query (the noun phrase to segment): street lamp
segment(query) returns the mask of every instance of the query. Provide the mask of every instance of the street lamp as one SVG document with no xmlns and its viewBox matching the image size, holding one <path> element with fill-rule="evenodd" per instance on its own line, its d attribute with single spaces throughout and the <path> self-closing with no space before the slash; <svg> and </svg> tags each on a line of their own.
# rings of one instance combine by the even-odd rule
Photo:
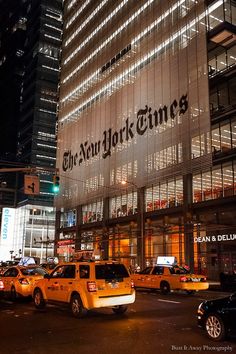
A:
<svg viewBox="0 0 236 354">
<path fill-rule="evenodd" d="M 34 220 L 35 212 L 37 212 L 37 209 L 35 208 L 33 208 L 32 213 L 32 220 L 31 229 L 30 244 L 30 257 L 32 254 L 33 241 L 34 225 Z"/>
<path fill-rule="evenodd" d="M 13 260 L 14 256 L 13 257 L 14 250 L 10 250 L 9 252 L 10 254 L 11 260 Z"/>
<path fill-rule="evenodd" d="M 41 245 L 43 247 L 45 246 L 46 253 L 45 257 L 47 262 L 48 254 L 48 249 L 49 245 L 53 244 L 55 242 L 49 238 L 49 237 L 48 235 L 46 240 L 41 239 L 43 238 L 41 237 L 40 236 L 40 241 L 37 241 L 35 237 L 34 239 L 34 243 L 37 244 L 37 243 Z"/>
<path fill-rule="evenodd" d="M 132 185 L 138 190 L 138 186 L 133 182 L 132 181 L 122 180 L 121 183 L 123 185 L 131 184 Z"/>
</svg>

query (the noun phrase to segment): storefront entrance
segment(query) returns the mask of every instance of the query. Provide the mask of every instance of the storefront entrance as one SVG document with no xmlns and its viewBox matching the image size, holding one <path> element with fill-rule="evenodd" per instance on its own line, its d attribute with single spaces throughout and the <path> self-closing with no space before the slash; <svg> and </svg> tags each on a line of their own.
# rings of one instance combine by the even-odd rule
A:
<svg viewBox="0 0 236 354">
<path fill-rule="evenodd" d="M 236 274 L 236 251 L 232 252 L 224 252 L 220 257 L 220 268 L 223 273 Z"/>
</svg>

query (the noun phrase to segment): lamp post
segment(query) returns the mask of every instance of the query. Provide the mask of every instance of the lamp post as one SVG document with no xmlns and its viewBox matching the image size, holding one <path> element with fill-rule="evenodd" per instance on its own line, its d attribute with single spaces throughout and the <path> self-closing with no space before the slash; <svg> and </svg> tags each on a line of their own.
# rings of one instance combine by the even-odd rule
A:
<svg viewBox="0 0 236 354">
<path fill-rule="evenodd" d="M 134 182 L 125 180 L 122 180 L 121 183 L 123 185 L 130 184 L 134 186 L 137 192 L 137 222 L 138 228 L 137 243 L 138 265 L 142 268 L 140 269 L 144 268 L 144 236 L 145 232 L 144 211 L 144 187 L 139 188 Z"/>
<path fill-rule="evenodd" d="M 10 250 L 9 252 L 10 254 L 11 262 L 13 260 L 14 256 L 13 257 L 14 250 Z"/>
<path fill-rule="evenodd" d="M 34 237 L 34 243 L 37 244 L 37 243 L 43 246 L 44 247 L 45 245 L 46 252 L 45 257 L 47 262 L 48 254 L 48 247 L 49 245 L 54 243 L 53 239 L 52 241 L 47 235 L 47 239 L 45 240 L 42 239 L 42 237 L 40 237 L 40 241 L 37 241 Z"/>
<path fill-rule="evenodd" d="M 31 229 L 30 244 L 30 257 L 32 254 L 33 238 L 34 220 L 35 212 L 38 210 L 34 208 L 33 207 L 32 214 L 32 220 Z"/>
</svg>

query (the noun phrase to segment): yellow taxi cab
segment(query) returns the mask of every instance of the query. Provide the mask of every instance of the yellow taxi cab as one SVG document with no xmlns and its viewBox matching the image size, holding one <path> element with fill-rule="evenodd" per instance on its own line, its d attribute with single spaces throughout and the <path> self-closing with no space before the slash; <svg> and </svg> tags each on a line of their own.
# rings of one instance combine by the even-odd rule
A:
<svg viewBox="0 0 236 354">
<path fill-rule="evenodd" d="M 144 270 L 136 274 L 132 274 L 132 278 L 134 282 L 135 288 L 141 288 L 160 289 L 162 294 L 167 294 L 171 291 L 176 290 L 185 290 L 188 294 L 192 294 L 200 290 L 207 290 L 210 284 L 206 281 L 206 277 L 202 275 L 191 274 L 188 270 L 180 266 L 176 265 L 158 265 L 146 267 Z"/>
<path fill-rule="evenodd" d="M 124 264 L 111 261 L 80 261 L 76 262 L 61 263 L 48 275 L 38 281 L 33 290 L 33 296 L 35 307 L 39 309 L 43 308 L 47 303 L 62 304 L 69 304 L 71 311 L 74 317 L 82 317 L 88 310 L 97 308 L 110 307 L 114 313 L 123 313 L 127 310 L 128 304 L 132 304 L 135 300 L 135 290 L 128 270 Z"/>
<path fill-rule="evenodd" d="M 44 277 L 47 272 L 42 268 L 38 266 L 32 265 L 30 266 L 14 266 L 10 267 L 2 274 L 0 279 L 3 284 L 4 290 L 4 296 L 7 296 L 14 300 L 19 297 L 27 297 L 32 296 L 33 287 L 36 281 Z"/>
</svg>

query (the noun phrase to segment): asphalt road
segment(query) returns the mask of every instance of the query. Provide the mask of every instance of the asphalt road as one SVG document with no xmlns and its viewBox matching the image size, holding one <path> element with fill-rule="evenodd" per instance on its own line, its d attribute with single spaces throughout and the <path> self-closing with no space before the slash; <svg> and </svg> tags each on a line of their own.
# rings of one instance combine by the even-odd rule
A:
<svg viewBox="0 0 236 354">
<path fill-rule="evenodd" d="M 136 302 L 129 307 L 129 311 L 123 315 L 116 315 L 109 309 L 103 309 L 92 311 L 83 319 L 76 319 L 72 317 L 68 309 L 49 306 L 43 311 L 36 310 L 32 302 L 24 301 L 13 302 L 4 300 L 0 301 L 0 354 L 92 354 L 155 354 L 170 353 L 174 354 L 181 353 L 236 353 L 236 337 L 232 337 L 226 341 L 218 343 L 209 340 L 201 329 L 197 327 L 196 314 L 197 308 L 202 299 L 221 297 L 227 294 L 214 291 L 205 291 L 191 296 L 183 293 L 172 293 L 166 296 L 162 296 L 159 292 L 137 291 Z"/>
</svg>

